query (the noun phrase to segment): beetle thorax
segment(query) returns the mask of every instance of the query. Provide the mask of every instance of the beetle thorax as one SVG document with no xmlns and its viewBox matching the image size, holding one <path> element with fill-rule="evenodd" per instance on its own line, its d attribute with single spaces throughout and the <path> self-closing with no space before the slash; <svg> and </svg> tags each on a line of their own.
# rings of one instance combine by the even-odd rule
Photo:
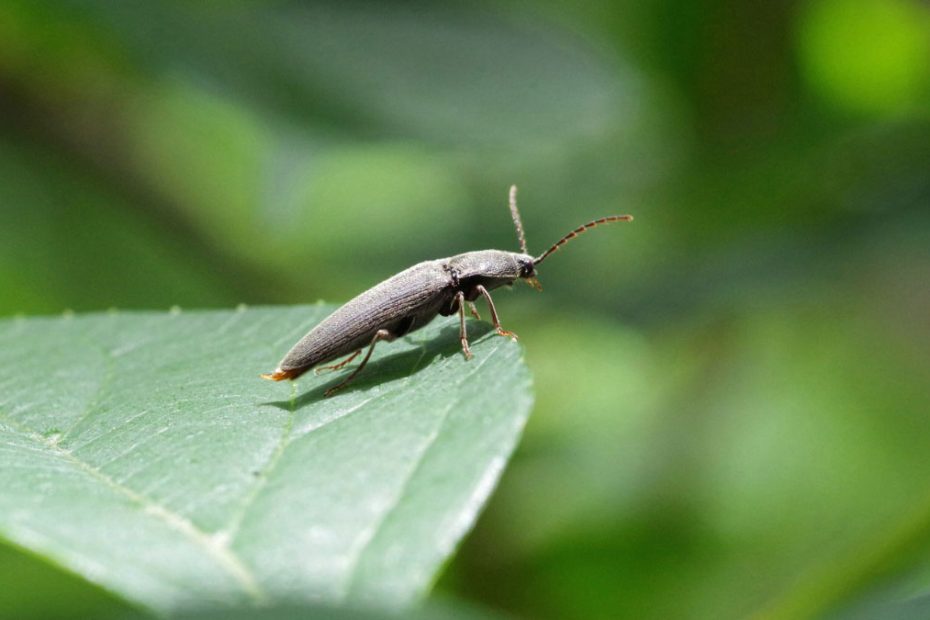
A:
<svg viewBox="0 0 930 620">
<path fill-rule="evenodd" d="M 447 268 L 458 283 L 457 287 L 464 289 L 469 288 L 480 283 L 489 289 L 510 284 L 521 277 L 526 277 L 527 265 L 532 269 L 532 257 L 523 254 L 497 250 L 482 250 L 457 255 L 447 260 Z"/>
<path fill-rule="evenodd" d="M 520 267 L 516 259 L 517 255 L 513 253 L 499 250 L 482 250 L 461 254 L 450 258 L 448 262 L 450 268 L 456 271 L 458 276 L 463 279 L 478 276 L 496 279 L 515 279 L 519 277 Z"/>
</svg>

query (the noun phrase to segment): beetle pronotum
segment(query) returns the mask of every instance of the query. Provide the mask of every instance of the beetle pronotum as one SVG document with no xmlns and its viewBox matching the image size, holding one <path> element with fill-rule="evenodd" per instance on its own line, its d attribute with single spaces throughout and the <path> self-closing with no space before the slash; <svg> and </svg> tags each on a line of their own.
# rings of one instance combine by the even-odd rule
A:
<svg viewBox="0 0 930 620">
<path fill-rule="evenodd" d="M 542 254 L 535 258 L 528 254 L 524 232 L 516 202 L 517 187 L 512 185 L 509 196 L 509 205 L 521 249 L 520 253 L 497 250 L 472 251 L 447 258 L 421 262 L 374 286 L 343 305 L 317 325 L 293 346 L 272 373 L 262 374 L 262 378 L 275 381 L 294 379 L 318 365 L 345 356 L 349 357 L 327 369 L 340 369 L 357 357 L 367 345 L 367 351 L 359 366 L 340 383 L 326 391 L 326 397 L 347 385 L 366 365 L 377 342 L 393 340 L 425 326 L 438 315 L 449 316 L 457 312 L 459 317 L 461 347 L 467 360 L 473 357 L 468 344 L 465 317 L 465 303 L 476 318 L 480 318 L 473 302 L 480 296 L 486 300 L 494 327 L 499 335 L 516 339 L 516 335 L 503 329 L 489 291 L 522 278 L 541 291 L 535 268 L 567 242 L 590 229 L 602 224 L 634 219 L 629 215 L 608 216 L 591 221 L 569 232 Z"/>
</svg>

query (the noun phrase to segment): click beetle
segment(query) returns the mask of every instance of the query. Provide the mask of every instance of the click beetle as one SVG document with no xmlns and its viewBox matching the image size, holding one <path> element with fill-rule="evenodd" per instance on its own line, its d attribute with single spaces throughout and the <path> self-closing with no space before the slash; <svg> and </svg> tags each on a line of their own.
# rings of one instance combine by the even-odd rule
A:
<svg viewBox="0 0 930 620">
<path fill-rule="evenodd" d="M 536 277 L 536 267 L 568 241 L 582 233 L 601 224 L 633 220 L 631 215 L 608 216 L 587 223 L 569 232 L 542 254 L 535 258 L 528 254 L 525 237 L 516 202 L 516 186 L 511 186 L 509 204 L 521 249 L 520 253 L 497 250 L 472 251 L 446 258 L 421 262 L 393 276 L 362 293 L 339 308 L 317 325 L 291 348 L 272 373 L 262 374 L 262 378 L 277 381 L 296 378 L 318 365 L 348 355 L 346 359 L 325 369 L 340 369 L 357 357 L 367 345 L 367 351 L 359 366 L 340 383 L 326 391 L 326 397 L 344 387 L 358 375 L 367 363 L 378 340 L 391 341 L 426 326 L 438 315 L 448 316 L 458 312 L 461 346 L 466 359 L 473 357 L 468 344 L 465 317 L 465 303 L 475 318 L 480 318 L 473 302 L 482 296 L 487 302 L 493 325 L 499 335 L 516 339 L 516 335 L 503 329 L 489 291 L 522 279 L 541 291 L 541 287 Z"/>
</svg>

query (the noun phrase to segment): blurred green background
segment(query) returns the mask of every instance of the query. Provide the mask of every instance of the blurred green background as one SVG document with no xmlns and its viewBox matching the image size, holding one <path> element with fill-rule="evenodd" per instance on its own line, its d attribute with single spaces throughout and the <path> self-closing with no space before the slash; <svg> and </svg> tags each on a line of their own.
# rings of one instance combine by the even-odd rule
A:
<svg viewBox="0 0 930 620">
<path fill-rule="evenodd" d="M 930 5 L 919 0 L 818 0 L 783 2 L 716 0 L 409 2 L 155 2 L 6 0 L 0 7 L 0 316 L 120 309 L 340 302 L 414 262 L 480 248 L 517 249 L 505 193 L 516 182 L 530 249 L 538 253 L 568 229 L 602 214 L 633 213 L 637 221 L 593 232 L 542 266 L 543 294 L 521 285 L 495 296 L 505 326 L 520 334 L 535 379 L 538 402 L 521 446 L 488 509 L 437 585 L 437 594 L 528 618 L 694 618 L 801 617 L 852 610 L 930 592 Z M 75 615 L 120 604 L 8 548 L 0 554 L 6 610 L 38 614 L 56 602 Z"/>
</svg>

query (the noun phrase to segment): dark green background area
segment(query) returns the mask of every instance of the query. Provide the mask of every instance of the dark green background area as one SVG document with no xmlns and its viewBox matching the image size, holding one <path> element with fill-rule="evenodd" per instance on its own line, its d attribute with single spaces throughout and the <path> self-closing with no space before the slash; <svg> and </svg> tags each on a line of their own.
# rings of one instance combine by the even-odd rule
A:
<svg viewBox="0 0 930 620">
<path fill-rule="evenodd" d="M 543 294 L 521 285 L 494 295 L 505 326 L 519 334 L 535 377 L 537 403 L 522 443 L 484 515 L 437 585 L 437 593 L 525 618 L 688 618 L 844 616 L 882 608 L 906 618 L 930 587 L 930 31 L 930 8 L 917 0 L 681 1 L 417 3 L 261 2 L 204 3 L 11 0 L 0 7 L 0 316 L 132 308 L 153 309 L 343 301 L 413 262 L 486 247 L 516 249 L 505 193 L 516 182 L 530 250 L 538 253 L 570 228 L 601 215 L 632 212 L 635 222 L 597 230 L 564 249 L 540 267 Z M 0 549 L 6 609 L 35 616 L 122 608 L 109 597 L 14 549 Z"/>
</svg>

